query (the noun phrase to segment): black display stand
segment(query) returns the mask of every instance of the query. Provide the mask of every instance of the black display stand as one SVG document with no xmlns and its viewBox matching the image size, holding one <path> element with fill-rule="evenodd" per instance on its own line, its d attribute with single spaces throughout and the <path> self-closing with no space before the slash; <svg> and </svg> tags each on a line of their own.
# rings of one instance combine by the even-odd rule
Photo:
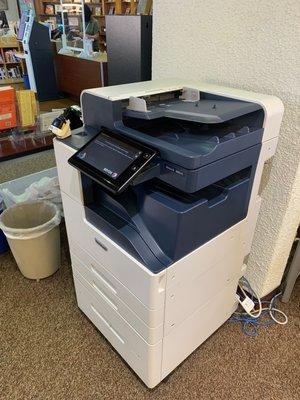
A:
<svg viewBox="0 0 300 400">
<path fill-rule="evenodd" d="M 113 85 L 137 82 L 151 80 L 152 46 L 152 16 L 144 15 L 139 16 L 133 15 L 114 15 L 110 16 L 106 16 L 106 34 L 108 62 L 108 81 L 109 85 Z"/>
<path fill-rule="evenodd" d="M 54 100 L 59 98 L 58 94 L 52 47 L 49 34 L 49 28 L 39 23 L 35 22 L 33 24 L 29 42 L 29 46 L 31 57 L 37 92 L 38 101 Z"/>
</svg>

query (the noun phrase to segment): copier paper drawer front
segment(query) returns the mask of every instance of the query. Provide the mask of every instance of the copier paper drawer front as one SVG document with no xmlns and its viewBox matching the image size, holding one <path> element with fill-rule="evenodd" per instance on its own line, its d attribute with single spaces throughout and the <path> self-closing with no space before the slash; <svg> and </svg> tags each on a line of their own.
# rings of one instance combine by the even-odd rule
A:
<svg viewBox="0 0 300 400">
<path fill-rule="evenodd" d="M 72 265 L 77 267 L 82 276 L 91 284 L 95 279 L 109 296 L 112 295 L 116 296 L 123 302 L 147 325 L 151 328 L 157 327 L 163 323 L 164 313 L 164 307 L 157 309 L 150 309 L 147 307 L 117 279 L 109 272 L 107 268 L 100 263 L 98 259 L 97 262 L 92 256 L 85 251 L 75 242 L 69 242 L 72 261 Z"/>
<path fill-rule="evenodd" d="M 72 255 L 72 265 L 74 276 L 81 280 L 89 290 L 92 295 L 101 303 L 105 302 L 109 305 L 135 329 L 149 344 L 154 344 L 161 340 L 163 335 L 163 321 L 158 325 L 150 327 L 143 321 L 139 318 L 137 314 L 132 311 L 125 302 L 121 300 L 113 286 L 111 286 L 108 280 L 101 275 L 94 266 L 89 268 L 82 264 L 76 256 Z M 161 309 L 160 315 L 163 314 Z"/>
<path fill-rule="evenodd" d="M 148 386 L 152 387 L 159 383 L 161 374 L 162 340 L 154 345 L 150 345 L 144 341 L 142 337 L 114 310 L 106 302 L 101 302 L 93 296 L 81 281 L 75 276 L 74 281 L 76 292 L 78 305 L 81 309 L 108 340 L 124 359 Z"/>
<path fill-rule="evenodd" d="M 85 220 L 84 207 L 62 192 L 62 197 L 69 241 L 77 243 L 104 266 L 116 278 L 147 307 L 154 310 L 160 309 L 164 307 L 166 277 L 166 272 L 164 271 L 158 274 L 153 274 L 145 267 Z"/>
</svg>

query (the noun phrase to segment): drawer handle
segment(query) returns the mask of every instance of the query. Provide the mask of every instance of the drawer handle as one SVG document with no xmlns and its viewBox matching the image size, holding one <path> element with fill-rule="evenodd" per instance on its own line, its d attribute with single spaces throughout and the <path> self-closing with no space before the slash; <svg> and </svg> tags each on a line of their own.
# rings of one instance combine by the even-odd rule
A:
<svg viewBox="0 0 300 400">
<path fill-rule="evenodd" d="M 118 331 L 117 333 L 111 325 L 110 324 L 110 329 L 114 335 L 118 338 L 121 343 L 124 344 L 125 342 L 122 337 L 118 334 Z"/>
<path fill-rule="evenodd" d="M 95 282 L 92 282 L 92 285 L 97 292 L 104 298 L 109 305 L 117 311 L 118 309 L 118 307 L 114 303 L 113 301 L 109 299 L 109 297 L 104 294 Z"/>
<path fill-rule="evenodd" d="M 91 308 L 94 312 L 102 321 L 108 328 L 110 328 L 110 324 L 108 322 L 98 311 L 99 310 L 95 310 L 97 309 L 91 304 Z"/>
<path fill-rule="evenodd" d="M 97 278 L 105 284 L 108 288 L 109 289 L 116 295 L 117 295 L 117 292 L 113 285 L 108 281 L 97 271 L 93 265 L 91 269 L 94 274 Z"/>
<path fill-rule="evenodd" d="M 95 241 L 104 251 L 108 251 L 107 247 L 96 238 L 94 239 Z"/>
<path fill-rule="evenodd" d="M 98 311 L 93 305 L 94 304 L 91 304 L 91 308 L 94 312 L 102 321 L 111 331 L 117 338 L 122 344 L 125 344 L 125 342 L 124 340 L 118 333 L 111 325 Z"/>
</svg>

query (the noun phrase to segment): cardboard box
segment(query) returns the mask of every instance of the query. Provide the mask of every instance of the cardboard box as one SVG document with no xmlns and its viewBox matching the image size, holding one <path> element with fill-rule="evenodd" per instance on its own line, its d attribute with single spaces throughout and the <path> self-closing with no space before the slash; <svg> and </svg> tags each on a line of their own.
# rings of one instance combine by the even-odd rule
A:
<svg viewBox="0 0 300 400">
<path fill-rule="evenodd" d="M 15 89 L 10 86 L 0 87 L 0 131 L 15 128 L 17 125 L 16 101 Z"/>
</svg>

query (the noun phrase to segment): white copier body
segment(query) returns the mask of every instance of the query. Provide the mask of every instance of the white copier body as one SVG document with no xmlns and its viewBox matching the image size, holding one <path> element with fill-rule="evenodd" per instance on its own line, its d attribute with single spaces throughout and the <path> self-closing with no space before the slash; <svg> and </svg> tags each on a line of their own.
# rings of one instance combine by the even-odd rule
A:
<svg viewBox="0 0 300 400">
<path fill-rule="evenodd" d="M 282 102 L 276 97 L 198 82 L 191 82 L 187 80 L 166 80 L 164 81 L 153 81 L 95 89 L 84 91 L 94 96 L 112 101 L 126 100 L 132 96 L 139 97 L 179 90 L 185 87 L 191 87 L 203 92 L 259 104 L 262 108 L 264 113 L 262 144 L 252 187 L 247 216 L 239 222 L 194 250 L 159 273 L 154 273 L 86 219 L 84 207 L 81 176 L 78 170 L 68 164 L 68 159 L 77 151 L 63 141 L 54 140 L 54 145 L 65 218 L 72 262 L 73 275 L 78 305 L 80 308 L 148 387 L 152 388 L 161 381 L 229 318 L 237 308 L 236 291 L 239 278 L 244 274 L 246 267 L 244 261 L 250 250 L 261 202 L 259 191 L 264 165 L 275 154 L 283 111 Z"/>
</svg>

